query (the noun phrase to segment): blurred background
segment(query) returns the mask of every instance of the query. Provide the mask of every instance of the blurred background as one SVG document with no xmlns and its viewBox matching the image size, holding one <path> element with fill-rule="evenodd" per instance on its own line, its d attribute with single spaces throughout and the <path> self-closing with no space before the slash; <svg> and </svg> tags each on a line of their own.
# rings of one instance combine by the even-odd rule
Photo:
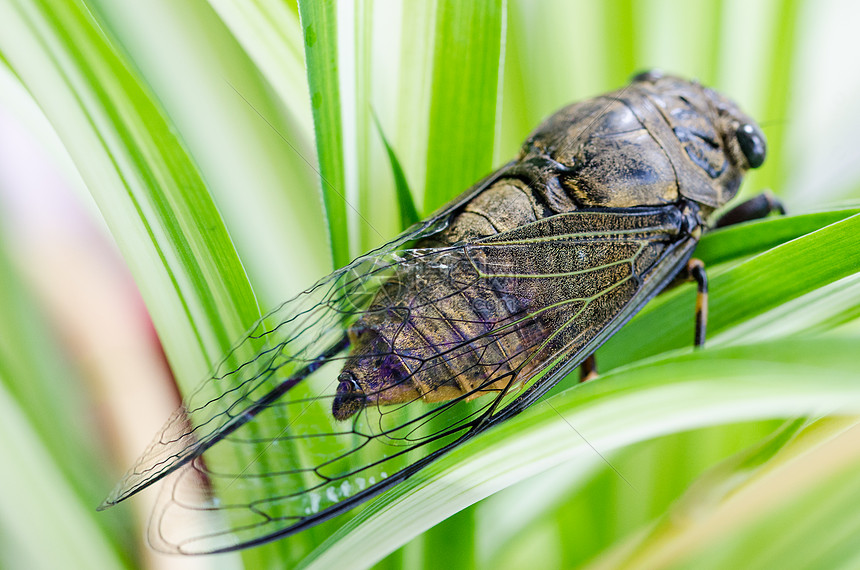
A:
<svg viewBox="0 0 860 570">
<path fill-rule="evenodd" d="M 744 197 L 770 187 L 794 214 L 832 208 L 860 200 L 859 100 L 860 6 L 850 0 L 720 0 L 488 1 L 475 10 L 450 1 L 347 0 L 301 8 L 289 0 L 199 0 L 120 3 L 103 0 L 0 0 L 0 454 L 0 568 L 113 567 L 282 567 L 284 552 L 266 546 L 248 554 L 188 559 L 154 554 L 141 539 L 152 493 L 100 514 L 95 508 L 190 388 L 259 315 L 357 254 L 385 242 L 404 228 L 383 134 L 400 161 L 419 215 L 425 215 L 510 158 L 540 120 L 566 103 L 623 86 L 634 72 L 654 67 L 697 79 L 731 96 L 762 125 L 769 142 L 769 159 L 743 185 Z M 383 546 L 375 555 L 382 567 L 566 567 L 582 565 L 648 528 L 706 471 L 726 458 L 777 437 L 785 422 L 767 419 L 673 433 L 625 447 L 587 473 L 573 476 L 565 464 L 467 507 L 392 553 Z M 726 536 L 713 532 L 704 543 L 715 549 Z M 637 474 L 632 486 L 615 471 Z M 839 323 L 856 332 L 856 319 Z"/>
</svg>

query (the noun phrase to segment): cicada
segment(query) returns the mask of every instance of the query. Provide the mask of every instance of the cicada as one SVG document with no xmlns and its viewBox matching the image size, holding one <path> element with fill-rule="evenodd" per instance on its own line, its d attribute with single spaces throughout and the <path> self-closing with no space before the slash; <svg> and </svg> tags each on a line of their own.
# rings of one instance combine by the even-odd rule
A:
<svg viewBox="0 0 860 570">
<path fill-rule="evenodd" d="M 759 127 L 729 99 L 698 83 L 650 72 L 638 76 L 623 89 L 568 106 L 551 116 L 528 137 L 517 157 L 388 244 L 353 261 L 262 318 L 178 410 L 102 506 L 114 505 L 164 477 L 165 481 L 150 527 L 150 543 L 158 549 L 184 553 L 222 552 L 287 536 L 344 512 L 404 480 L 453 447 L 528 407 L 580 364 L 684 270 L 713 213 L 736 195 L 745 171 L 763 164 L 766 140 Z"/>
</svg>

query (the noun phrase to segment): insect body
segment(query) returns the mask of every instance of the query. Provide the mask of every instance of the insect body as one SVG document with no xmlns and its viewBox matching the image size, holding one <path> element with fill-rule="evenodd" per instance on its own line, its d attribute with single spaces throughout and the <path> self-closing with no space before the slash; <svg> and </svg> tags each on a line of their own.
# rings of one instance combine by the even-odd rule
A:
<svg viewBox="0 0 860 570">
<path fill-rule="evenodd" d="M 753 122 L 715 92 L 672 78 L 641 81 L 630 89 L 570 106 L 553 116 L 528 139 L 518 160 L 500 171 L 500 176 L 452 213 L 450 225 L 418 246 L 442 247 L 465 242 L 476 245 L 451 251 L 447 265 L 397 277 L 381 290 L 373 309 L 355 325 L 352 339 L 353 353 L 343 370 L 332 413 L 343 420 L 369 403 L 406 402 L 418 398 L 431 402 L 507 389 L 510 377 L 527 378 L 548 362 L 534 353 L 562 350 L 577 354 L 616 318 L 634 298 L 637 290 L 653 290 L 655 278 L 666 278 L 657 266 L 671 267 L 676 274 L 701 233 L 705 217 L 736 194 L 743 171 L 764 159 L 764 138 Z M 444 275 L 448 264 L 462 268 L 455 278 Z M 423 367 L 438 357 L 444 370 Z M 539 347 L 552 336 L 550 349 Z M 519 315 L 528 315 L 517 324 L 513 324 Z"/>
<path fill-rule="evenodd" d="M 685 267 L 710 215 L 735 195 L 745 171 L 763 163 L 765 139 L 756 124 L 724 96 L 695 83 L 647 72 L 622 90 L 569 106 L 549 118 L 526 141 L 519 156 L 428 219 L 389 244 L 350 263 L 260 321 L 184 405 L 105 503 L 108 507 L 169 474 L 151 526 L 150 540 L 157 548 L 187 553 L 216 552 L 249 546 L 298 531 L 347 510 L 404 479 L 457 444 L 528 406 L 592 353 Z"/>
</svg>

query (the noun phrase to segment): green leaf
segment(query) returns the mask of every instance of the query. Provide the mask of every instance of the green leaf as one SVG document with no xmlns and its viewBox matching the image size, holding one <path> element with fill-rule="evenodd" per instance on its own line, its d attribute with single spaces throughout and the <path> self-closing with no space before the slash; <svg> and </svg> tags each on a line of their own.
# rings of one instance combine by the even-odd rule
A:
<svg viewBox="0 0 860 570">
<path fill-rule="evenodd" d="M 384 132 L 375 114 L 374 113 L 373 118 L 378 131 L 379 136 L 384 146 L 390 162 L 391 170 L 395 185 L 396 194 L 400 215 L 401 230 L 404 230 L 420 220 L 406 177 L 394 150 L 385 136 Z"/>
<path fill-rule="evenodd" d="M 620 447 L 660 435 L 705 426 L 753 419 L 786 417 L 826 409 L 843 413 L 860 412 L 860 371 L 849 348 L 857 343 L 857 337 L 824 340 L 814 339 L 791 340 L 716 349 L 674 356 L 626 368 L 564 392 L 468 442 L 382 496 L 317 549 L 306 567 L 330 567 L 348 560 L 359 566 L 370 565 L 414 536 L 461 509 L 505 487 L 568 461 L 602 464 L 602 456 Z M 808 381 L 814 369 L 816 382 Z"/>
<path fill-rule="evenodd" d="M 314 124 L 321 187 L 329 229 L 330 242 L 334 267 L 342 267 L 350 261 L 350 256 L 346 200 L 344 194 L 346 184 L 344 148 L 339 79 L 337 4 L 331 0 L 299 2 L 302 29 L 304 38 L 307 73 Z"/>
<path fill-rule="evenodd" d="M 6 256 L 6 244 L 0 241 L 0 448 L 5 466 L 0 472 L 0 526 L 13 544 L 5 545 L 0 562 L 11 567 L 56 567 L 67 566 L 132 567 L 129 545 L 133 542 L 129 513 L 117 512 L 103 518 L 93 509 L 111 483 L 105 476 L 105 458 L 97 447 L 100 441 L 95 422 L 91 422 L 87 388 L 60 355 L 56 342 Z M 45 547 L 45 540 L 50 540 L 50 548 Z"/>
<path fill-rule="evenodd" d="M 309 94 L 306 87 L 307 73 L 304 67 L 305 48 L 298 15 L 283 2 L 276 2 L 232 0 L 208 0 L 210 4 L 240 43 L 269 83 L 276 89 L 281 100 L 286 106 L 305 134 L 313 130 L 312 118 L 305 112 L 310 109 Z"/>
<path fill-rule="evenodd" d="M 854 501 L 860 494 L 855 475 L 859 463 L 857 418 L 844 417 L 794 422 L 768 440 L 716 466 L 699 481 L 645 533 L 632 538 L 604 555 L 589 567 L 596 568 L 680 567 L 721 568 L 740 566 L 751 568 L 837 566 L 851 565 L 857 556 L 848 539 L 860 528 Z"/>
<path fill-rule="evenodd" d="M 331 255 L 318 181 L 311 115 L 298 16 L 286 6 L 278 9 L 279 2 L 243 2 L 231 12 L 228 0 L 218 3 L 218 14 L 204 1 L 177 3 L 161 0 L 144 3 L 119 3 L 108 0 L 86 0 L 105 31 L 122 40 L 122 47 L 158 99 L 206 182 L 263 308 L 271 307 L 305 288 L 309 283 L 331 270 Z M 295 32 L 292 46 L 275 49 L 274 41 Z M 220 13 L 242 15 L 222 22 L 218 17 Z M 273 18 L 266 29 L 258 29 L 268 17 Z M 299 59 L 289 64 L 296 47 Z"/>
<path fill-rule="evenodd" d="M 764 83 L 766 96 L 764 107 L 769 115 L 761 120 L 782 119 L 787 116 L 793 94 L 792 73 L 797 60 L 791 49 L 797 49 L 796 33 L 801 16 L 802 2 L 795 0 L 779 0 L 774 10 L 771 24 L 773 28 L 770 45 L 764 48 L 763 56 L 768 58 Z M 785 187 L 787 168 L 786 159 L 786 129 L 771 129 L 767 134 L 768 140 L 768 157 L 762 167 L 750 177 L 758 187 L 781 189 Z"/>
<path fill-rule="evenodd" d="M 3 451 L 5 468 L 0 472 L 0 521 L 9 544 L 5 544 L 0 559 L 7 567 L 52 568 L 67 567 L 132 568 L 131 562 L 124 557 L 115 544 L 116 528 L 105 528 L 104 519 L 98 520 L 93 508 L 65 476 L 69 467 L 63 463 L 63 457 L 54 454 L 34 430 L 32 419 L 26 416 L 4 386 L 0 384 L 0 447 Z M 0 372 L 4 384 L 12 379 Z"/>
<path fill-rule="evenodd" d="M 483 2 L 460 2 L 456 0 L 439 0 L 437 4 L 432 89 L 430 108 L 424 207 L 425 213 L 434 210 L 454 197 L 491 170 L 496 133 L 496 121 L 503 54 L 503 37 L 505 6 L 503 0 L 494 0 Z"/>
<path fill-rule="evenodd" d="M 853 207 L 791 216 L 774 217 L 766 220 L 733 225 L 705 234 L 696 249 L 695 256 L 703 260 L 709 266 L 718 264 L 759 253 L 785 242 L 795 239 L 860 212 L 860 209 Z"/>
<path fill-rule="evenodd" d="M 860 265 L 860 252 L 853 237 L 860 231 L 860 217 L 856 214 L 780 245 L 722 272 L 711 272 L 709 290 L 708 343 L 731 341 L 730 327 L 773 309 L 786 302 L 855 273 Z M 662 295 L 650 303 L 631 323 L 610 339 L 598 353 L 598 361 L 604 370 L 668 350 L 692 346 L 695 290 L 690 283 Z M 770 235 L 758 232 L 761 226 L 801 226 L 814 220 L 805 218 L 796 222 L 767 221 L 736 229 L 751 237 L 757 236 L 768 243 Z M 750 250 L 741 239 L 737 243 L 745 252 Z M 659 329 L 660 335 L 648 334 Z"/>
<path fill-rule="evenodd" d="M 219 213 L 194 162 L 146 84 L 86 6 L 79 2 L 52 2 L 38 3 L 22 0 L 10 6 L 4 4 L 0 18 L 0 50 L 48 117 L 73 159 L 134 274 L 180 385 L 189 390 L 228 350 L 232 344 L 260 314 L 256 299 Z M 247 359 L 249 354 L 237 354 L 236 359 Z"/>
<path fill-rule="evenodd" d="M 563 567 L 577 567 L 641 529 L 663 514 L 708 467 L 767 438 L 785 422 L 779 419 L 724 424 L 673 433 L 624 448 L 606 457 L 611 466 L 604 463 L 582 484 L 558 481 L 565 499 L 552 505 L 559 528 L 582 527 L 581 531 L 565 540 L 560 546 Z M 593 518 L 594 525 L 582 525 L 581 521 Z M 556 470 L 563 471 L 571 467 L 561 466 Z M 630 484 L 619 477 L 618 473 L 623 474 Z M 539 478 L 534 485 L 543 484 Z"/>
<path fill-rule="evenodd" d="M 604 15 L 604 33 L 606 40 L 614 45 L 614 49 L 607 51 L 609 78 L 609 84 L 613 86 L 620 86 L 625 84 L 633 73 L 638 70 L 639 62 L 637 50 L 637 36 L 643 32 L 636 24 L 634 0 L 610 0 L 603 3 Z"/>
<path fill-rule="evenodd" d="M 620 28 L 615 34 L 626 50 L 631 50 L 635 58 L 616 76 L 618 86 L 629 80 L 631 73 L 648 69 L 657 68 L 684 76 L 694 77 L 706 85 L 718 85 L 719 60 L 722 37 L 725 33 L 723 27 L 726 23 L 723 0 L 701 0 L 697 2 L 653 2 L 646 6 L 639 2 L 624 2 L 625 7 L 628 11 L 623 21 L 633 29 L 635 33 L 625 38 Z M 609 30 L 619 27 L 619 23 L 611 19 L 607 22 Z M 677 49 L 682 44 L 686 49 Z"/>
<path fill-rule="evenodd" d="M 92 13 L 79 2 L 50 1 L 39 3 L 21 0 L 6 8 L 1 19 L 0 50 L 44 111 L 65 144 L 96 201 L 136 279 L 179 381 L 186 386 L 194 385 L 259 314 L 256 300 L 219 214 L 195 166 L 149 90 L 93 18 Z"/>
</svg>

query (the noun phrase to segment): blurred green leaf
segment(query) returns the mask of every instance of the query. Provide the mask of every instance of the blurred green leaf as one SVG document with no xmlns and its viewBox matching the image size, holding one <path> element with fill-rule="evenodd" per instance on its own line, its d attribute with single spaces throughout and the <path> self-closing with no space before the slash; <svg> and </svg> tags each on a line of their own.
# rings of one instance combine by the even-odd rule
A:
<svg viewBox="0 0 860 570">
<path fill-rule="evenodd" d="M 618 542 L 620 536 L 631 535 L 664 513 L 708 467 L 766 438 L 784 422 L 780 420 L 756 421 L 726 424 L 672 433 L 628 446 L 606 455 L 608 463 L 592 464 L 567 463 L 507 489 L 476 505 L 482 511 L 486 510 L 484 520 L 497 522 L 484 525 L 482 539 L 487 548 L 486 564 L 505 569 L 515 569 L 523 564 L 519 551 L 527 551 L 525 544 L 548 534 L 543 540 L 553 542 L 559 567 L 577 567 Z M 536 513 L 524 512 L 524 503 Z M 587 472 L 581 476 L 576 474 L 582 470 Z"/>
<path fill-rule="evenodd" d="M 304 64 L 305 49 L 298 14 L 283 2 L 228 0 L 209 0 L 209 3 L 232 32 L 267 80 L 279 93 L 280 98 L 305 133 L 310 133 L 313 129 L 312 119 L 305 113 L 309 107 L 309 94 L 306 87 L 307 75 Z"/>
<path fill-rule="evenodd" d="M 24 0 L 4 9 L 0 50 L 44 111 L 68 149 L 131 268 L 179 382 L 189 390 L 259 315 L 256 299 L 221 218 L 197 168 L 147 86 L 93 16 L 88 7 L 79 2 L 29 2 Z M 118 515 L 108 514 L 99 519 L 104 525 Z M 99 504 L 93 496 L 89 508 Z M 103 482 L 102 494 L 110 487 Z"/>
<path fill-rule="evenodd" d="M 374 114 L 374 119 L 378 132 L 379 136 L 383 143 L 390 162 L 392 175 L 394 179 L 397 199 L 400 215 L 401 230 L 404 230 L 420 220 L 406 177 L 394 150 L 388 141 L 378 120 Z"/>
<path fill-rule="evenodd" d="M 127 513 L 117 512 L 102 518 L 93 509 L 111 483 L 97 467 L 105 464 L 106 458 L 98 454 L 99 434 L 86 398 L 86 388 L 62 358 L 55 341 L 7 258 L 4 243 L 0 242 L 0 446 L 4 459 L 4 469 L 0 470 L 0 526 L 13 542 L 0 557 L 0 562 L 9 567 L 52 567 L 89 564 L 99 567 L 131 567 L 132 524 Z M 45 547 L 45 536 L 51 537 L 50 549 Z"/>
<path fill-rule="evenodd" d="M 432 87 L 427 145 L 424 211 L 431 212 L 454 197 L 491 170 L 496 133 L 496 126 L 503 54 L 503 34 L 506 8 L 503 0 L 493 0 L 485 2 L 459 2 L 455 0 L 438 0 L 437 5 Z"/>
<path fill-rule="evenodd" d="M 853 475 L 860 461 L 856 417 L 822 419 L 810 422 L 796 421 L 762 443 L 719 464 L 695 485 L 645 533 L 610 551 L 589 567 L 598 568 L 682 567 L 721 568 L 740 566 L 747 568 L 802 567 L 851 565 L 857 556 L 847 539 L 860 528 L 860 521 L 853 506 L 860 490 Z"/>
<path fill-rule="evenodd" d="M 6 17 L 0 18 L 0 50 L 49 118 L 71 154 L 131 268 L 179 380 L 186 386 L 192 386 L 259 314 L 256 300 L 219 214 L 195 166 L 149 90 L 105 34 L 85 5 L 79 2 L 19 0 L 4 10 Z"/>
<path fill-rule="evenodd" d="M 305 47 L 305 55 L 319 166 L 319 176 L 328 225 L 334 268 L 342 267 L 351 260 L 347 219 L 347 202 L 344 195 L 346 184 L 344 148 L 339 77 L 337 4 L 331 0 L 299 2 L 300 15 Z"/>
<path fill-rule="evenodd" d="M 294 294 L 331 269 L 330 249 L 318 182 L 311 115 L 298 16 L 286 6 L 276 7 L 281 1 L 243 2 L 231 12 L 230 1 L 209 4 L 202 0 L 178 3 L 167 0 L 151 0 L 145 3 L 119 3 L 108 0 L 86 0 L 103 28 L 122 41 L 122 48 L 158 99 L 211 192 L 262 307 L 267 308 Z M 275 50 L 271 44 L 294 31 L 294 46 Z M 232 16 L 241 11 L 234 19 L 220 21 L 221 10 Z M 296 46 L 300 53 L 296 62 L 288 63 Z M 273 19 L 266 29 L 257 29 L 270 15 Z M 298 82 L 294 81 L 297 66 Z"/>
<path fill-rule="evenodd" d="M 3 451 L 5 468 L 0 472 L 0 521 L 7 539 L 15 544 L 6 545 L 0 559 L 7 567 L 30 568 L 86 567 L 109 568 L 133 567 L 127 552 L 120 551 L 116 527 L 106 526 L 104 518 L 99 519 L 90 502 L 74 486 L 75 481 L 68 477 L 70 462 L 45 444 L 41 434 L 35 433 L 33 428 L 44 424 L 44 420 L 35 422 L 23 413 L 20 406 L 6 390 L 5 384 L 16 379 L 7 377 L 4 369 L 0 374 L 4 385 L 0 385 L 0 447 Z M 78 446 L 66 452 L 90 452 Z"/>
<path fill-rule="evenodd" d="M 607 43 L 611 42 L 614 47 L 606 52 L 609 83 L 614 86 L 619 86 L 625 84 L 640 65 L 637 51 L 638 36 L 643 32 L 636 24 L 635 0 L 610 0 L 602 3 L 603 10 L 604 26 L 603 34 Z"/>
<path fill-rule="evenodd" d="M 797 43 L 795 38 L 800 20 L 801 0 L 779 0 L 773 8 L 773 35 L 767 48 L 771 54 L 770 63 L 765 70 L 766 100 L 765 107 L 769 115 L 760 120 L 783 120 L 787 117 L 793 94 L 792 83 L 792 72 L 796 60 L 791 50 L 796 48 Z M 785 162 L 786 129 L 772 129 L 767 133 L 768 141 L 768 157 L 760 171 L 755 173 L 753 180 L 762 187 L 780 189 L 785 187 L 786 177 L 786 167 Z"/>
</svg>

